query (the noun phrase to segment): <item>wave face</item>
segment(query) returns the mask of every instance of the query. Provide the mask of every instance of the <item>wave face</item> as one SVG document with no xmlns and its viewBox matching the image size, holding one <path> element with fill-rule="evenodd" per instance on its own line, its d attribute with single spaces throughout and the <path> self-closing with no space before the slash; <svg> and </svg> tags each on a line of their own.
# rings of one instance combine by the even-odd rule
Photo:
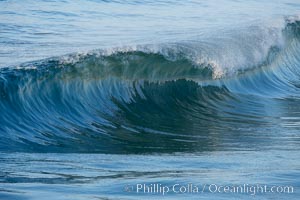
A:
<svg viewBox="0 0 300 200">
<path fill-rule="evenodd" d="M 200 151 L 219 149 L 242 149 L 263 148 L 274 145 L 280 145 L 280 141 L 284 136 L 288 142 L 293 143 L 299 139 L 300 111 L 300 21 L 287 20 L 286 25 L 283 29 L 264 29 L 252 27 L 257 32 L 238 37 L 234 36 L 201 41 L 190 41 L 157 45 L 148 45 L 104 51 L 96 51 L 85 54 L 75 54 L 28 63 L 12 68 L 2 68 L 0 72 L 0 137 L 0 151 L 52 152 L 150 153 L 155 152 Z M 263 145 L 259 147 L 252 145 L 258 143 L 257 138 L 262 138 Z M 252 140 L 255 136 L 257 141 Z"/>
</svg>

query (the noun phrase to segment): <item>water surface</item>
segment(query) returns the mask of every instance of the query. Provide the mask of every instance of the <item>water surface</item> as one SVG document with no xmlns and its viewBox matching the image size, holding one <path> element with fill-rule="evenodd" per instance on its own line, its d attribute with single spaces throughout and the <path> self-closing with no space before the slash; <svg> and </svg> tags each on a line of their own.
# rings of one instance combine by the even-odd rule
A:
<svg viewBox="0 0 300 200">
<path fill-rule="evenodd" d="M 0 199 L 179 199 L 299 199 L 300 139 L 300 5 L 297 1 L 283 0 L 274 2 L 264 1 L 178 1 L 174 0 L 148 1 L 35 1 L 31 0 L 19 1 L 7 0 L 0 3 Z M 191 184 L 199 186 L 201 192 L 169 192 L 164 195 L 160 192 L 142 192 L 137 190 L 137 184 L 169 186 L 176 184 L 183 186 Z M 213 185 L 226 186 L 249 186 L 265 185 L 269 189 L 273 186 L 278 187 L 280 192 L 212 192 Z M 289 192 L 279 189 L 287 186 L 294 189 Z"/>
</svg>

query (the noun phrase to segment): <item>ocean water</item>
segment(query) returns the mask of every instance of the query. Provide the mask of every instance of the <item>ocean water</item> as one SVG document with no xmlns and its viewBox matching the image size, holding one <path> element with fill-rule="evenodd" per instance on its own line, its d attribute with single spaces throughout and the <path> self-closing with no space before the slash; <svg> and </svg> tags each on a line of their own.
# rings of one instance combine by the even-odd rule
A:
<svg viewBox="0 0 300 200">
<path fill-rule="evenodd" d="M 19 200 L 133 199 L 300 199 L 300 2 L 295 0 L 260 1 L 252 0 L 245 1 L 233 0 L 212 1 L 190 0 L 185 1 L 171 0 L 77 0 L 40 0 L 0 0 L 0 200 Z"/>
</svg>

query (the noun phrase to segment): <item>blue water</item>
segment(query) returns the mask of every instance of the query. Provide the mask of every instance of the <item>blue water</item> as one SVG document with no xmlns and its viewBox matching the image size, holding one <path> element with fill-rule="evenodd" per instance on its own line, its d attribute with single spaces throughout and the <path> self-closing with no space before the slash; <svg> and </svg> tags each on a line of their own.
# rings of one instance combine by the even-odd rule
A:
<svg viewBox="0 0 300 200">
<path fill-rule="evenodd" d="M 180 1 L 174 0 L 118 1 L 82 0 L 78 1 L 26 0 L 22 1 L 0 0 L 0 199 L 61 199 L 65 200 L 86 199 L 300 199 L 300 36 L 300 2 L 291 0 L 267 1 Z M 161 190 L 142 190 L 146 187 L 150 188 L 154 185 L 171 188 L 175 185 L 175 190 L 162 194 Z M 232 189 L 237 186 L 247 186 L 247 191 L 224 191 L 225 186 Z M 178 191 L 179 187 L 188 188 L 192 184 L 195 191 Z M 259 186 L 266 186 L 266 191 L 259 191 Z M 270 191 L 273 186 L 277 191 Z"/>
</svg>

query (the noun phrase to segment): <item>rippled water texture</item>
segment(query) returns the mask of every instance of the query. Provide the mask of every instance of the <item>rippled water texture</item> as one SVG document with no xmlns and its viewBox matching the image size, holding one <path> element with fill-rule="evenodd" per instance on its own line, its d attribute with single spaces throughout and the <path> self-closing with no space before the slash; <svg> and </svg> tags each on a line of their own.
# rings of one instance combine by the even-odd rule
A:
<svg viewBox="0 0 300 200">
<path fill-rule="evenodd" d="M 124 190 L 139 183 L 172 185 L 177 183 L 184 184 L 260 184 L 286 186 L 293 186 L 294 193 L 238 194 L 212 193 L 208 191 L 200 194 L 167 194 L 164 199 L 252 199 L 256 197 L 262 199 L 299 199 L 300 179 L 300 36 L 300 4 L 296 1 L 279 1 L 275 3 L 267 1 L 138 1 L 10 1 L 0 1 L 0 199 L 161 199 L 163 194 L 143 194 Z"/>
</svg>

